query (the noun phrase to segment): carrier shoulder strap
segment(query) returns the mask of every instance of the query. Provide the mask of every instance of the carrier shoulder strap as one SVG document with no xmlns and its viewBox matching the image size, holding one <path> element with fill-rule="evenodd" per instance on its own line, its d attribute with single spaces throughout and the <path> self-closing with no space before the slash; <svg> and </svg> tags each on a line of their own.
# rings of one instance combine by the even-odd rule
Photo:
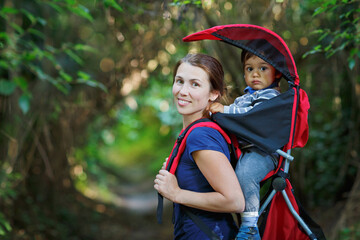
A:
<svg viewBox="0 0 360 240">
<path fill-rule="evenodd" d="M 203 118 L 196 121 L 189 125 L 186 129 L 182 131 L 177 139 L 171 152 L 169 156 L 166 168 L 170 173 L 175 174 L 179 161 L 186 146 L 186 140 L 188 136 L 194 128 L 199 127 L 209 127 L 215 129 L 220 132 L 228 144 L 229 146 L 233 147 L 232 151 L 230 152 L 234 152 L 235 156 L 235 157 L 239 157 L 240 153 L 238 147 L 238 142 L 234 140 L 234 136 L 229 136 L 218 124 L 211 120 L 207 118 Z"/>
<path fill-rule="evenodd" d="M 209 127 L 215 129 L 220 132 L 230 147 L 232 148 L 230 152 L 231 154 L 231 160 L 233 167 L 237 160 L 240 155 L 240 150 L 238 147 L 238 142 L 236 141 L 234 136 L 229 136 L 218 124 L 211 120 L 207 118 L 202 118 L 197 120 L 190 124 L 187 128 L 180 132 L 180 133 L 168 158 L 167 165 L 166 163 L 166 168 L 170 173 L 175 174 L 179 161 L 184 150 L 186 146 L 186 140 L 188 136 L 193 129 L 197 127 Z M 160 193 L 158 195 L 157 218 L 158 223 L 162 223 L 163 202 L 163 198 Z"/>
</svg>

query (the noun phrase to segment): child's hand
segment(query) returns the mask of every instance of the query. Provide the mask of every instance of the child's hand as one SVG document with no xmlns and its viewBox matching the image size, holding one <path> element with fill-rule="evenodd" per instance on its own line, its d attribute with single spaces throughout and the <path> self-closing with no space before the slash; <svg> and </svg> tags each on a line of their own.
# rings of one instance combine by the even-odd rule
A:
<svg viewBox="0 0 360 240">
<path fill-rule="evenodd" d="M 224 111 L 224 106 L 221 104 L 217 102 L 215 102 L 211 104 L 210 103 L 209 110 L 212 113 L 214 113 L 218 112 L 223 113 Z"/>
</svg>

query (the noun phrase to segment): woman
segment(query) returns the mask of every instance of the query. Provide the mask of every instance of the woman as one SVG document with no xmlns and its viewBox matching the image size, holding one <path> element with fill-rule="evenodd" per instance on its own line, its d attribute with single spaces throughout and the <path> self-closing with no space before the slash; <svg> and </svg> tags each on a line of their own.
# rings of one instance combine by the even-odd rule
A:
<svg viewBox="0 0 360 240">
<path fill-rule="evenodd" d="M 195 224 L 185 212 L 185 208 L 199 217 L 222 240 L 233 239 L 238 231 L 230 212 L 242 212 L 245 204 L 243 195 L 239 184 L 230 162 L 230 155 L 226 141 L 217 130 L 206 127 L 199 127 L 192 130 L 187 139 L 186 146 L 179 163 L 175 176 L 164 169 L 160 170 L 154 181 L 154 187 L 160 194 L 174 203 L 174 239 L 209 239 L 205 233 Z M 194 121 L 209 115 L 207 109 L 212 102 L 218 101 L 224 92 L 224 73 L 221 65 L 215 58 L 202 54 L 189 54 L 177 63 L 174 70 L 174 79 L 172 92 L 177 110 L 183 116 L 183 129 Z"/>
</svg>

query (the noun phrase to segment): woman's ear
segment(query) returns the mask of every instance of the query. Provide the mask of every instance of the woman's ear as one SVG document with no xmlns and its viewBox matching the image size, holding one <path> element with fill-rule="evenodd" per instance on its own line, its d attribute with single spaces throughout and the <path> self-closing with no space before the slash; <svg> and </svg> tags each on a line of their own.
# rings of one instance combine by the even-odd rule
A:
<svg viewBox="0 0 360 240">
<path fill-rule="evenodd" d="M 220 94 L 220 92 L 216 90 L 214 90 L 210 92 L 210 96 L 209 100 L 212 102 L 213 102 L 219 98 Z"/>
</svg>

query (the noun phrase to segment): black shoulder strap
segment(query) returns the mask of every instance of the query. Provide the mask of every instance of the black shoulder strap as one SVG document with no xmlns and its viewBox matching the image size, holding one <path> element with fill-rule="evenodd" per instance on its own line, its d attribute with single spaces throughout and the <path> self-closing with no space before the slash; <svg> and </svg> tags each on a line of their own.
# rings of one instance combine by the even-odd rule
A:
<svg viewBox="0 0 360 240">
<path fill-rule="evenodd" d="M 221 239 L 214 231 L 210 229 L 208 225 L 207 225 L 196 215 L 192 212 L 186 207 L 183 207 L 184 212 L 187 214 L 198 227 L 212 240 L 221 240 Z"/>
</svg>

